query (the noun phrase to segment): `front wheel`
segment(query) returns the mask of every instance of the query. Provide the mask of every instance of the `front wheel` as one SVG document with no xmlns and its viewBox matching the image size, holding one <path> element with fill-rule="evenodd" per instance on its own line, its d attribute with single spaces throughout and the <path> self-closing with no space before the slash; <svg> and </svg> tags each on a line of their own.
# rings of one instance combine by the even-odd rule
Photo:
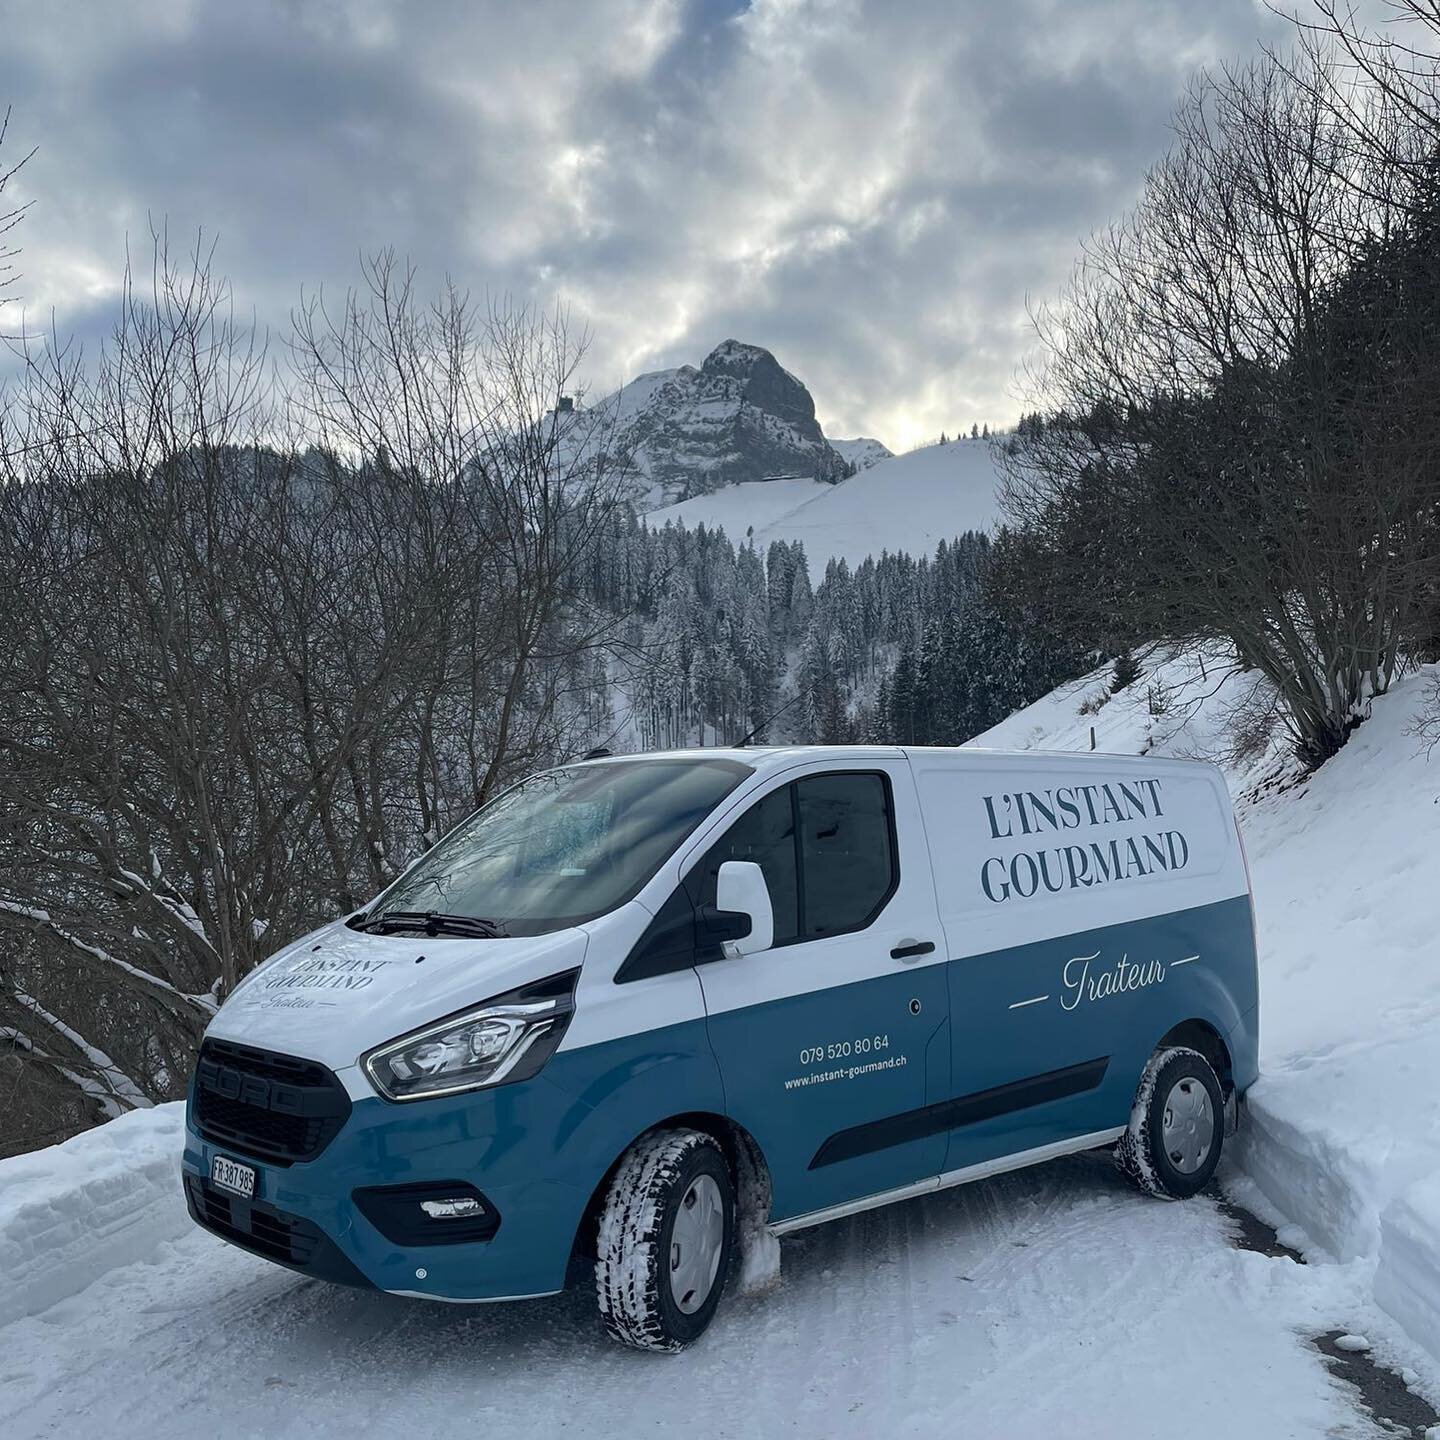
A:
<svg viewBox="0 0 1440 1440">
<path fill-rule="evenodd" d="M 1194 1195 L 1209 1182 L 1219 1162 L 1224 1136 L 1224 1102 L 1220 1083 L 1207 1059 L 1195 1050 L 1177 1047 L 1157 1051 L 1146 1065 L 1132 1108 L 1129 1123 L 1115 1150 L 1116 1166 L 1145 1193 L 1159 1198 L 1182 1199 Z"/>
<path fill-rule="evenodd" d="M 730 1266 L 735 1226 L 734 1189 L 728 1165 L 713 1137 L 693 1130 L 668 1130 L 642 1138 L 624 1157 L 608 1189 L 599 1224 L 596 1281 L 600 1312 L 608 1333 L 620 1342 L 646 1350 L 677 1352 L 697 1339 L 710 1324 L 723 1292 Z"/>
</svg>

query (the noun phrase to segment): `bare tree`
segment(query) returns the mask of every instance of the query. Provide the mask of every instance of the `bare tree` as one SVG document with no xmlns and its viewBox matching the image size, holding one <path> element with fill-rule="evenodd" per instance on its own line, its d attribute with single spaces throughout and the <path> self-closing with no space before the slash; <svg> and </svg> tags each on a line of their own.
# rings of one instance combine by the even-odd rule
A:
<svg viewBox="0 0 1440 1440">
<path fill-rule="evenodd" d="M 1440 139 L 1440 5 L 1434 0 L 1386 0 L 1375 16 L 1389 21 L 1383 29 L 1365 25 L 1354 5 L 1333 0 L 1313 0 L 1297 12 L 1273 7 L 1293 23 L 1301 55 L 1294 61 L 1277 51 L 1272 57 L 1297 85 L 1312 93 L 1347 136 L 1356 155 L 1365 157 L 1366 165 L 1345 177 L 1352 183 L 1364 183 L 1365 173 L 1387 175 L 1399 173 L 1421 183 L 1433 164 Z"/>
<path fill-rule="evenodd" d="M 28 203 L 0 208 L 0 306 L 13 302 L 16 297 L 11 293 L 19 278 L 14 264 L 19 252 L 10 239 L 29 207 Z M 20 171 L 37 152 L 33 147 L 14 164 L 0 170 L 0 207 L 5 206 L 4 195 Z M 4 150 L 11 119 L 11 108 L 7 107 L 0 121 L 0 154 Z"/>
<path fill-rule="evenodd" d="M 1197 80 L 1176 118 L 1174 148 L 1151 172 L 1138 209 L 1091 242 L 1061 303 L 1039 316 L 1045 358 L 1033 379 L 1054 413 L 1008 451 L 1008 507 L 1023 532 L 1011 584 L 1043 594 L 1096 635 L 1111 639 L 1226 640 L 1276 687 L 1297 750 L 1312 764 L 1331 754 L 1396 672 L 1423 605 L 1435 554 L 1432 518 L 1440 494 L 1431 320 L 1395 289 L 1387 257 L 1414 252 L 1417 196 L 1412 174 L 1353 144 L 1353 114 L 1336 114 L 1321 56 L 1267 62 Z M 1381 134 L 1400 126 L 1387 95 L 1375 89 L 1351 99 Z"/>
<path fill-rule="evenodd" d="M 181 1093 L 197 1039 L 218 1001 L 261 957 L 321 920 L 352 909 L 515 772 L 566 757 L 589 742 L 590 713 L 570 696 L 607 645 L 607 626 L 581 603 L 573 582 L 625 479 L 604 408 L 559 410 L 583 348 L 562 316 L 497 305 L 478 312 L 453 291 L 431 306 L 416 300 L 413 277 L 382 256 L 333 322 L 317 302 L 303 307 L 278 364 L 251 326 L 238 322 L 205 250 L 172 258 L 161 236 L 144 286 L 128 277 L 116 333 L 94 362 L 58 344 L 35 354 L 0 415 L 0 1022 L 8 1062 L 43 1072 L 99 1114 Z"/>
</svg>

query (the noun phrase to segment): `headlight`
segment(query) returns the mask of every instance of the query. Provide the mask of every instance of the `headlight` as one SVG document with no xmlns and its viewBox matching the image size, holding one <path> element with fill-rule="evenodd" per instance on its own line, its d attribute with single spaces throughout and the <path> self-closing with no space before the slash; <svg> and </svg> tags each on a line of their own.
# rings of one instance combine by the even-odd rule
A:
<svg viewBox="0 0 1440 1440">
<path fill-rule="evenodd" d="M 361 1057 L 361 1063 L 375 1088 L 388 1100 L 404 1101 L 457 1093 L 526 1079 L 535 1075 L 558 1046 L 573 1012 L 573 992 L 578 970 L 509 993 L 372 1050 Z"/>
</svg>

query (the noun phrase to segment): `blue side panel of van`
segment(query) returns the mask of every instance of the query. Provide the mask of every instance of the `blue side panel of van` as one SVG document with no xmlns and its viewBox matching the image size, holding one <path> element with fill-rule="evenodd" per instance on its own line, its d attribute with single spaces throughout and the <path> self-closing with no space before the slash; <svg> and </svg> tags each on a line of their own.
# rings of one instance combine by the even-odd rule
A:
<svg viewBox="0 0 1440 1440">
<path fill-rule="evenodd" d="M 1231 1056 L 1232 1079 L 1243 1093 L 1257 1074 L 1255 947 L 1248 896 L 950 962 L 949 967 L 953 1087 L 955 1100 L 977 1097 L 973 1106 L 958 1105 L 944 1166 L 949 1171 L 1125 1124 L 1144 1064 L 1161 1038 L 1182 1021 L 1201 1021 L 1223 1039 Z"/>
<path fill-rule="evenodd" d="M 834 1156 L 821 1154 L 828 1139 L 847 1128 L 912 1114 L 945 1095 L 948 1082 L 945 965 L 909 970 L 889 961 L 889 972 L 871 980 L 826 988 L 710 1016 L 710 1033 L 723 1070 L 727 1114 L 754 1137 L 769 1165 L 773 1194 L 772 1219 L 781 1220 L 894 1188 L 938 1174 L 945 1150 L 944 1133 L 896 1134 L 885 1144 Z M 783 953 L 768 957 L 783 964 Z"/>
<path fill-rule="evenodd" d="M 489 1090 L 404 1104 L 369 1098 L 357 1100 L 342 1131 L 315 1160 L 286 1167 L 271 1166 L 201 1138 L 189 1119 L 183 1164 L 187 1173 L 207 1179 L 213 1154 L 227 1155 L 253 1165 L 259 1174 L 257 1201 L 316 1225 L 368 1282 L 379 1288 L 457 1299 L 491 1299 L 548 1293 L 562 1288 L 574 1238 L 591 1194 L 629 1141 L 668 1116 L 687 1111 L 724 1112 L 719 1074 L 703 1020 L 556 1054 L 535 1079 Z M 357 1188 L 442 1180 L 467 1180 L 480 1190 L 501 1215 L 499 1230 L 491 1241 L 406 1248 L 393 1244 L 368 1222 L 350 1199 Z"/>
<path fill-rule="evenodd" d="M 315 1160 L 286 1167 L 257 1163 L 259 1202 L 316 1225 L 364 1279 L 380 1288 L 458 1299 L 486 1299 L 547 1293 L 561 1288 L 584 1209 L 611 1165 L 633 1138 L 665 1119 L 689 1112 L 729 1114 L 755 1136 L 772 1168 L 777 1221 L 992 1159 L 1123 1125 L 1145 1060 L 1162 1037 L 1180 1022 L 1199 1020 L 1221 1035 L 1229 1050 L 1233 1082 L 1243 1093 L 1257 1074 L 1255 953 L 1249 899 L 1243 898 L 822 990 L 558 1053 L 534 1080 L 469 1094 L 398 1105 L 378 1098 L 358 1098 L 343 1129 Z M 366 1220 L 350 1198 L 357 1188 L 443 1180 L 469 1181 L 502 1216 L 493 1240 L 419 1248 L 394 1245 Z M 205 1180 L 216 1153 L 254 1163 L 247 1155 L 204 1141 L 191 1122 L 184 1157 L 186 1173 Z M 809 1058 L 809 1051 L 866 1037 L 872 1048 L 834 1060 Z"/>
</svg>

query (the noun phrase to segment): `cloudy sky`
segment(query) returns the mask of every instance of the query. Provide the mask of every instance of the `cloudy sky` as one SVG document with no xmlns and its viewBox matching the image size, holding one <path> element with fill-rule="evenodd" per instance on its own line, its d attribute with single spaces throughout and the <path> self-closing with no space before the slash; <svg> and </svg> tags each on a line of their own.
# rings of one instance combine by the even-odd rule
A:
<svg viewBox="0 0 1440 1440">
<path fill-rule="evenodd" d="M 596 0 L 408 4 L 392 0 L 152 0 L 82 4 L 0 2 L 5 39 L 0 102 L 14 107 L 6 158 L 40 147 L 11 193 L 33 203 L 21 233 L 25 322 L 96 337 L 110 319 L 126 248 L 146 252 L 152 219 L 180 238 L 204 227 L 244 309 L 281 326 L 301 285 L 352 283 L 360 254 L 391 244 L 433 281 L 569 303 L 594 331 L 588 378 L 597 392 L 639 372 L 699 360 L 729 335 L 767 346 L 809 385 L 829 434 L 875 434 L 896 449 L 973 422 L 1006 423 L 1016 414 L 1015 369 L 1028 344 L 1025 302 L 1054 293 L 1085 233 L 1125 207 L 1166 139 L 1168 112 L 1195 67 L 1249 54 L 1283 27 L 1254 0 Z"/>
</svg>

